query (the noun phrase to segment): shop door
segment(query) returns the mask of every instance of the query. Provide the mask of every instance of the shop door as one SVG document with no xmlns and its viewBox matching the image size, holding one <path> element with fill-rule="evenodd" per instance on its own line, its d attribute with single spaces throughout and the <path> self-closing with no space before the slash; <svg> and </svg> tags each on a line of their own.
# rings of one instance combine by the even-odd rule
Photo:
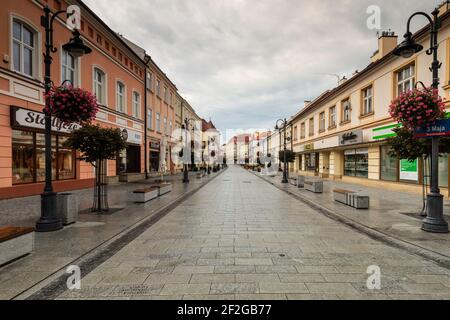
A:
<svg viewBox="0 0 450 320">
<path fill-rule="evenodd" d="M 150 167 L 152 172 L 158 172 L 159 168 L 159 152 L 151 151 L 150 154 Z"/>
<path fill-rule="evenodd" d="M 318 176 L 319 175 L 320 167 L 320 160 L 319 153 L 316 153 L 315 156 L 315 176 Z"/>
<path fill-rule="evenodd" d="M 140 157 L 140 146 L 128 146 L 127 149 L 127 156 L 126 161 L 127 169 L 126 173 L 139 173 L 141 172 Z"/>
</svg>

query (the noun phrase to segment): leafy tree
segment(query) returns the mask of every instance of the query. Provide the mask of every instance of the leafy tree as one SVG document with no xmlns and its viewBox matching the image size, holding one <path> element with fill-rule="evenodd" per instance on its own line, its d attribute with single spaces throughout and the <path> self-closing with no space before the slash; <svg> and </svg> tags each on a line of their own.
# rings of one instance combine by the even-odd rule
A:
<svg viewBox="0 0 450 320">
<path fill-rule="evenodd" d="M 106 184 L 104 170 L 104 164 L 105 160 L 114 160 L 119 152 L 126 148 L 126 141 L 120 129 L 107 128 L 103 128 L 97 125 L 93 125 L 87 124 L 72 133 L 71 137 L 66 141 L 65 146 L 82 152 L 79 159 L 87 162 L 94 166 L 96 173 L 94 193 L 94 201 L 92 209 L 93 212 L 99 212 L 108 211 L 108 205 Z"/>
<path fill-rule="evenodd" d="M 286 159 L 287 163 L 294 163 L 295 161 L 295 153 L 291 150 L 286 150 Z M 284 150 L 280 150 L 282 151 L 279 151 L 279 158 L 280 162 L 284 162 Z"/>
</svg>

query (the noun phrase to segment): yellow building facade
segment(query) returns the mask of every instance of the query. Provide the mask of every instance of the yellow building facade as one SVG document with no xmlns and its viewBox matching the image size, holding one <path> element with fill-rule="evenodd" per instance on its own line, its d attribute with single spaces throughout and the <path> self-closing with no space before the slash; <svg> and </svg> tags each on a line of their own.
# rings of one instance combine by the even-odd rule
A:
<svg viewBox="0 0 450 320">
<path fill-rule="evenodd" d="M 338 87 L 324 93 L 313 101 L 307 103 L 290 121 L 292 128 L 293 150 L 296 154 L 296 159 L 291 169 L 295 173 L 394 190 L 421 192 L 424 179 L 424 167 L 429 165 L 420 159 L 413 163 L 390 157 L 386 139 L 394 134 L 392 130 L 397 125 L 390 116 L 388 110 L 391 101 L 403 91 L 412 89 L 419 80 L 428 86 L 433 82 L 430 70 L 432 59 L 424 50 L 406 60 L 400 57 L 394 56 L 392 52 L 398 42 L 397 36 L 391 32 L 384 32 L 378 37 L 379 49 L 371 58 L 371 62 L 363 71 L 355 73 L 351 78 L 342 80 Z M 440 92 L 450 109 L 450 12 L 442 10 L 443 26 L 439 33 L 439 60 L 443 63 L 440 72 Z M 440 157 L 440 183 L 443 193 L 449 197 L 449 156 L 445 154 Z M 429 48 L 429 25 L 417 32 L 413 37 L 426 48 Z"/>
</svg>

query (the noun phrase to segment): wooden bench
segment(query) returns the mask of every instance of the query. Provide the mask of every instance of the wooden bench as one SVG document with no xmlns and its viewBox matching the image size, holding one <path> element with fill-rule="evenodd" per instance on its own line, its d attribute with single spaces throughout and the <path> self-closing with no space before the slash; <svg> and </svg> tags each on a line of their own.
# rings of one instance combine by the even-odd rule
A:
<svg viewBox="0 0 450 320">
<path fill-rule="evenodd" d="M 323 181 L 317 180 L 310 180 L 304 182 L 304 186 L 305 190 L 315 193 L 323 193 Z"/>
<path fill-rule="evenodd" d="M 34 228 L 25 228 L 6 226 L 8 227 L 0 227 L 0 266 L 4 265 L 27 255 L 33 251 L 34 247 Z"/>
<path fill-rule="evenodd" d="M 336 201 L 357 209 L 369 209 L 370 205 L 370 198 L 369 196 L 360 194 L 356 192 L 347 190 L 339 189 L 335 189 L 334 191 L 333 189 L 334 200 Z"/>
<path fill-rule="evenodd" d="M 134 191 L 133 194 L 133 201 L 137 203 L 145 203 L 150 201 L 158 197 L 159 195 L 159 188 L 157 187 L 148 187 L 150 188 L 139 189 Z"/>
</svg>

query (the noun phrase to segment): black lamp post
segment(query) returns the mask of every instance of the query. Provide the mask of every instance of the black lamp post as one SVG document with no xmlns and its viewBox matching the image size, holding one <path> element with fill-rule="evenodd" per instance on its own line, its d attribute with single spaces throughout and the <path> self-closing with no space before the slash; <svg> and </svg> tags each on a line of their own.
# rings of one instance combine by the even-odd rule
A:
<svg viewBox="0 0 450 320">
<path fill-rule="evenodd" d="M 52 124 L 51 115 L 44 111 L 45 115 L 45 184 L 44 191 L 41 195 L 41 216 L 36 225 L 36 232 L 48 232 L 62 229 L 62 222 L 56 211 L 56 194 L 53 190 L 52 181 L 52 147 L 51 134 Z M 56 17 L 62 14 L 66 14 L 68 18 L 74 14 L 64 11 L 60 11 L 53 13 L 47 5 L 44 9 L 44 14 L 41 18 L 41 26 L 45 28 L 45 52 L 44 56 L 45 74 L 45 93 L 48 94 L 52 85 L 51 75 L 52 53 L 56 53 L 57 51 L 53 44 L 53 24 Z M 88 54 L 93 51 L 83 43 L 79 32 L 75 30 L 72 38 L 69 43 L 63 45 L 63 49 L 69 52 L 75 58 L 82 56 L 84 54 Z M 46 108 L 50 102 L 48 97 L 45 102 Z"/>
<path fill-rule="evenodd" d="M 280 135 L 282 130 L 283 130 L 284 134 L 283 133 L 284 147 L 284 151 L 283 155 L 284 161 L 283 166 L 284 164 L 283 177 L 282 183 L 287 184 L 288 182 L 287 162 L 287 153 L 286 155 L 287 147 L 287 141 L 286 130 L 288 125 L 288 121 L 285 119 L 279 119 L 276 124 L 275 130 L 278 130 Z"/>
<path fill-rule="evenodd" d="M 186 158 L 184 160 L 183 183 L 190 183 L 189 178 L 188 170 L 188 166 L 186 162 Z M 186 148 L 187 151 L 187 144 L 189 142 L 187 141 L 188 129 L 189 122 L 191 122 L 195 121 L 194 119 L 190 119 L 186 118 L 184 121 L 185 138 Z M 183 156 L 186 157 L 187 157 L 187 152 L 186 151 L 186 155 Z"/>
<path fill-rule="evenodd" d="M 431 190 L 427 197 L 427 216 L 423 222 L 422 230 L 435 233 L 449 233 L 448 223 L 444 220 L 443 213 L 443 196 L 440 192 L 439 183 L 439 137 L 432 137 L 431 171 Z M 425 54 L 433 56 L 433 61 L 430 70 L 432 71 L 433 81 L 432 88 L 438 90 L 440 82 L 439 75 L 439 70 L 442 64 L 438 61 L 438 50 L 439 46 L 438 39 L 438 31 L 441 27 L 441 20 L 439 16 L 439 10 L 435 9 L 432 13 L 432 17 L 424 12 L 416 12 L 408 19 L 407 26 L 407 33 L 404 35 L 405 39 L 394 51 L 394 55 L 400 56 L 405 58 L 409 58 L 415 54 L 423 50 L 423 46 L 415 42 L 410 31 L 410 24 L 413 17 L 420 15 L 424 16 L 429 20 L 431 28 L 430 33 L 430 47 Z"/>
</svg>

